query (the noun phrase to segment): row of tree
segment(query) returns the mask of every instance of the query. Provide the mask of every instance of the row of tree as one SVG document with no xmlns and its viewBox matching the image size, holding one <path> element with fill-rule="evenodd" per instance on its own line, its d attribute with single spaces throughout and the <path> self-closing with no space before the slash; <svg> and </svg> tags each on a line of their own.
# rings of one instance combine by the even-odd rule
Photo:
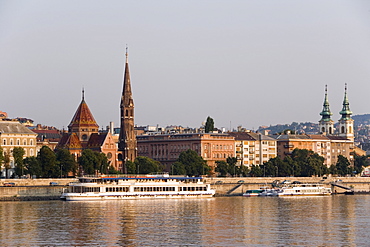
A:
<svg viewBox="0 0 370 247">
<path fill-rule="evenodd" d="M 324 163 L 324 158 L 312 151 L 301 149 L 295 149 L 290 156 L 280 159 L 279 157 L 273 158 L 261 165 L 252 165 L 251 170 L 244 166 L 238 166 L 236 157 L 230 157 L 225 161 L 217 161 L 215 169 L 219 176 L 223 177 L 228 176 L 252 176 L 256 177 L 269 176 L 277 176 L 281 177 L 288 176 L 304 177 L 311 176 L 321 176 L 330 174 L 343 176 L 347 175 L 360 174 L 365 166 L 369 166 L 369 161 L 367 156 L 355 156 L 354 167 L 345 156 L 339 155 L 337 163 L 328 168 Z M 89 149 L 83 150 L 82 154 L 76 162 L 75 158 L 67 149 L 61 149 L 54 151 L 47 146 L 43 146 L 36 157 L 28 157 L 23 160 L 24 152 L 23 148 L 17 147 L 13 149 L 13 154 L 15 166 L 15 175 L 20 177 L 26 175 L 41 177 L 66 177 L 70 174 L 113 174 L 119 172 L 109 165 L 106 155 Z M 173 175 L 185 175 L 190 176 L 211 175 L 212 170 L 205 160 L 194 151 L 190 149 L 181 153 L 177 161 L 167 168 L 159 162 L 144 156 L 139 156 L 132 162 L 130 161 L 126 163 L 126 170 L 128 174 L 145 174 L 163 172 L 167 170 Z M 9 154 L 4 154 L 0 146 L 0 164 L 4 163 L 7 175 L 10 168 L 10 159 Z"/>
<path fill-rule="evenodd" d="M 369 162 L 367 156 L 355 156 L 354 165 L 351 165 L 347 158 L 339 154 L 337 163 L 328 167 L 324 163 L 324 158 L 316 153 L 305 149 L 295 149 L 291 156 L 287 156 L 283 159 L 277 157 L 272 159 L 260 166 L 252 166 L 249 174 L 256 177 L 265 176 L 294 176 L 299 177 L 318 176 L 329 175 L 329 174 L 342 176 L 359 174 L 363 171 L 363 167 L 368 166 Z"/>
</svg>

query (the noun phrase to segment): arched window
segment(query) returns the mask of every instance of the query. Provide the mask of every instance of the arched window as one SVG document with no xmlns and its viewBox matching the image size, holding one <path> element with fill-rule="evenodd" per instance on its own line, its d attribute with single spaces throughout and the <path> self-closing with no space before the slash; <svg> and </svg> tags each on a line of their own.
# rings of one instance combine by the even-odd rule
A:
<svg viewBox="0 0 370 247">
<path fill-rule="evenodd" d="M 322 128 L 321 132 L 325 132 L 325 127 L 322 127 Z"/>
<path fill-rule="evenodd" d="M 345 127 L 343 125 L 341 128 L 341 133 L 345 133 Z"/>
<path fill-rule="evenodd" d="M 17 146 L 21 145 L 20 144 L 20 140 L 18 138 L 17 140 Z"/>
<path fill-rule="evenodd" d="M 332 134 L 332 127 L 329 127 L 329 134 Z"/>
<path fill-rule="evenodd" d="M 13 145 L 13 139 L 10 139 L 10 145 Z"/>
<path fill-rule="evenodd" d="M 352 126 L 349 126 L 349 133 L 353 133 L 352 130 L 353 132 L 352 127 Z"/>
<path fill-rule="evenodd" d="M 30 145 L 33 145 L 33 140 L 31 138 L 30 142 Z"/>
<path fill-rule="evenodd" d="M 3 138 L 3 145 L 8 145 L 5 143 L 7 143 L 5 138 L 4 140 Z"/>
</svg>

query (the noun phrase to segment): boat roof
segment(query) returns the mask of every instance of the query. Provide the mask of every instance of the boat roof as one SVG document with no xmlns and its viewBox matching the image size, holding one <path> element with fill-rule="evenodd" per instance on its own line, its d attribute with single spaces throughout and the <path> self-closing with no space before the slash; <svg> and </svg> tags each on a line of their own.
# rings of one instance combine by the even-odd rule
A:
<svg viewBox="0 0 370 247">
<path fill-rule="evenodd" d="M 188 180 L 199 179 L 204 179 L 201 177 L 172 177 L 156 176 L 152 177 L 140 176 L 124 176 L 122 177 L 79 177 L 79 179 L 93 179 L 112 180 L 124 180 L 122 179 L 134 180 L 141 179 L 150 180 L 167 179 L 165 180 L 172 179 Z"/>
</svg>

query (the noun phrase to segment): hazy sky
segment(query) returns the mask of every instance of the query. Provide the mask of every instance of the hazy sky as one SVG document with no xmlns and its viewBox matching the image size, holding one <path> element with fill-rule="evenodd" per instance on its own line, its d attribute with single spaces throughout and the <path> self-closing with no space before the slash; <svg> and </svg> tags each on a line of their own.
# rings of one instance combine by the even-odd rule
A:
<svg viewBox="0 0 370 247">
<path fill-rule="evenodd" d="M 172 1 L 34 1 L 0 0 L 0 111 L 6 111 L 10 117 L 25 117 L 33 119 L 37 123 L 59 127 L 68 126 L 81 100 L 81 90 L 85 87 L 85 99 L 99 125 L 104 128 L 111 121 L 119 125 L 119 110 L 126 43 L 129 48 L 129 59 L 132 87 L 135 105 L 135 123 L 139 125 L 177 125 L 197 127 L 210 115 L 214 120 L 216 127 L 234 127 L 241 125 L 250 129 L 256 129 L 262 125 L 297 122 L 318 122 L 324 98 L 325 83 L 327 84 L 330 105 L 334 121 L 338 120 L 343 101 L 344 85 L 348 83 L 348 94 L 351 109 L 355 115 L 370 113 L 370 1 L 246 1 Z"/>
</svg>

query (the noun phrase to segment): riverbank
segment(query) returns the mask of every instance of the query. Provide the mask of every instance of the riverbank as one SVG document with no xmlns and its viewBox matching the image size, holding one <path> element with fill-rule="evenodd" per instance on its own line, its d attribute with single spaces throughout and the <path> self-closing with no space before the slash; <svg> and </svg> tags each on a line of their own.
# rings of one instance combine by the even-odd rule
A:
<svg viewBox="0 0 370 247">
<path fill-rule="evenodd" d="M 336 183 L 351 189 L 355 193 L 370 194 L 370 177 L 260 177 L 256 178 L 248 177 L 226 178 L 212 177 L 208 177 L 204 178 L 204 182 L 211 185 L 212 189 L 216 190 L 216 196 L 241 196 L 246 190 L 259 189 L 259 188 L 270 184 L 277 180 L 281 182 L 285 180 L 295 181 L 299 181 L 303 183 L 323 183 L 326 187 L 331 187 L 333 192 L 340 194 L 346 191 L 345 189 L 337 187 L 333 187 L 332 183 Z M 71 182 L 77 182 L 76 178 L 71 178 L 69 179 L 0 179 L 0 201 L 28 201 L 51 200 L 59 200 L 61 194 L 64 188 Z M 2 186 L 5 184 L 9 184 L 14 186 Z"/>
</svg>

